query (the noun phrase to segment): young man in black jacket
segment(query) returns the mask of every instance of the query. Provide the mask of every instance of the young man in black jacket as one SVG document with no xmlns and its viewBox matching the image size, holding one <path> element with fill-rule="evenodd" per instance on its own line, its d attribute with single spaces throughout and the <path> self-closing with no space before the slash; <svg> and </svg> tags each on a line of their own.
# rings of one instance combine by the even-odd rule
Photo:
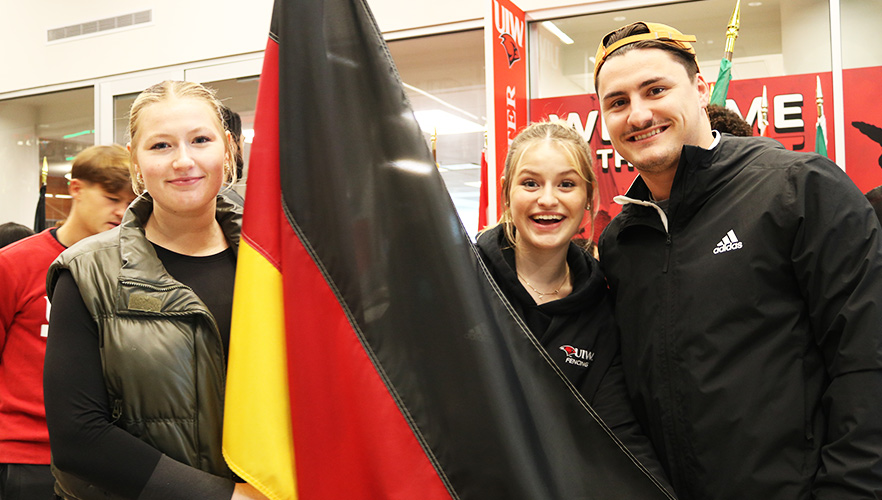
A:
<svg viewBox="0 0 882 500">
<path fill-rule="evenodd" d="M 692 38 L 666 25 L 635 23 L 608 34 L 600 44 L 595 65 L 595 86 L 613 145 L 640 173 L 627 194 L 615 199 L 625 207 L 600 237 L 600 261 L 612 291 L 621 332 L 623 365 L 635 409 L 681 499 L 882 499 L 882 242 L 879 223 L 863 195 L 837 165 L 818 155 L 787 151 L 771 139 L 722 136 L 711 128 L 706 110 L 710 92 L 696 65 Z"/>
</svg>

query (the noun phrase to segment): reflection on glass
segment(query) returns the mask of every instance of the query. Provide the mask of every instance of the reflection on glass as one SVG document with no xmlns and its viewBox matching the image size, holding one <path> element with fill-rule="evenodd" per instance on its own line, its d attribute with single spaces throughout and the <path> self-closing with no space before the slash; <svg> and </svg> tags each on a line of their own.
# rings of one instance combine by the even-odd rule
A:
<svg viewBox="0 0 882 500">
<path fill-rule="evenodd" d="M 4 158 L 0 171 L 4 179 L 0 192 L 0 211 L 5 219 L 32 226 L 40 189 L 40 172 L 44 163 L 48 168 L 45 217 L 47 227 L 67 218 L 70 208 L 66 174 L 70 172 L 72 159 L 82 150 L 94 144 L 95 139 L 94 108 L 94 91 L 92 87 L 82 88 L 0 101 L 0 157 Z"/>
<path fill-rule="evenodd" d="M 483 31 L 469 31 L 388 42 L 389 49 L 403 81 L 406 92 L 429 147 L 434 143 L 436 161 L 449 193 L 465 228 L 473 238 L 477 232 L 480 177 L 480 160 L 486 126 L 486 106 L 483 41 Z"/>
</svg>

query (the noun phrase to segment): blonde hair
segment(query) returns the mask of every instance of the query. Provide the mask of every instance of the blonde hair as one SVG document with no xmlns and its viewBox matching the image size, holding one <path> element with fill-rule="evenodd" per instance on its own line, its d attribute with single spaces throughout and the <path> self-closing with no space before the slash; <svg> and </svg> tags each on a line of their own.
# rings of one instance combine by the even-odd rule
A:
<svg viewBox="0 0 882 500">
<path fill-rule="evenodd" d="M 527 151 L 534 146 L 543 142 L 552 144 L 560 148 L 569 159 L 579 175 L 587 184 L 589 223 L 592 228 L 595 212 L 594 201 L 596 197 L 596 177 L 593 166 L 593 152 L 581 134 L 562 120 L 554 120 L 533 123 L 522 130 L 511 143 L 505 162 L 502 187 L 502 195 L 506 207 L 497 224 L 502 224 L 506 238 L 511 246 L 515 247 L 516 231 L 510 208 L 510 195 L 515 173 Z"/>
<path fill-rule="evenodd" d="M 175 98 L 190 98 L 200 100 L 209 105 L 214 111 L 215 124 L 222 134 L 225 148 L 224 170 L 225 180 L 228 184 L 227 188 L 236 181 L 236 170 L 234 162 L 235 154 L 231 143 L 227 139 L 223 116 L 223 104 L 217 99 L 215 90 L 193 82 L 167 80 L 150 87 L 141 92 L 135 100 L 131 107 L 128 128 L 128 136 L 134 145 L 139 129 L 140 120 L 144 109 L 154 104 Z M 135 148 L 131 147 L 131 180 L 134 192 L 139 195 L 144 192 L 144 187 L 135 170 Z"/>
</svg>

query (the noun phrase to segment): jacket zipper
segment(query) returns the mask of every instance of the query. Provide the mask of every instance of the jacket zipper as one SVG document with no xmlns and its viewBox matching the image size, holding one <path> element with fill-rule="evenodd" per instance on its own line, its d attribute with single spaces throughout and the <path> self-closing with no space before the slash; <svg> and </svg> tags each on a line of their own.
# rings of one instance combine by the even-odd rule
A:
<svg viewBox="0 0 882 500">
<path fill-rule="evenodd" d="M 112 418 L 111 423 L 116 423 L 122 415 L 122 399 L 114 399 L 113 404 L 111 418 Z"/>
<path fill-rule="evenodd" d="M 670 260 L 672 244 L 672 241 L 670 233 L 666 232 L 665 251 L 665 258 L 663 267 L 662 271 L 666 274 L 668 272 Z"/>
<path fill-rule="evenodd" d="M 139 288 L 144 289 L 156 291 L 169 291 L 178 288 L 190 288 L 182 284 L 158 285 L 147 283 L 141 281 L 125 279 L 121 279 L 120 282 L 122 284 Z"/>
</svg>

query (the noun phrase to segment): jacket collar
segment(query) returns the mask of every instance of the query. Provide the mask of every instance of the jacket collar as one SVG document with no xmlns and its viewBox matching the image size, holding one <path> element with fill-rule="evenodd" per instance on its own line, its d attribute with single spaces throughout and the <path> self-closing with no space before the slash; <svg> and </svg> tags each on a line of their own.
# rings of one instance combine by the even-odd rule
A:
<svg viewBox="0 0 882 500">
<path fill-rule="evenodd" d="M 186 288 L 168 273 L 159 259 L 152 244 L 145 238 L 144 225 L 153 211 L 153 201 L 148 193 L 144 193 L 133 202 L 126 212 L 119 227 L 119 251 L 122 264 L 118 277 L 120 288 L 118 307 L 120 311 L 128 310 L 146 312 L 160 312 L 166 310 L 170 304 L 165 294 L 172 290 Z M 241 228 L 241 207 L 231 202 L 223 195 L 219 195 L 217 201 L 217 219 L 233 251 L 237 252 Z M 182 307 L 186 309 L 196 304 L 176 303 L 176 309 Z M 186 302 L 199 302 L 198 306 L 204 309 L 196 296 L 189 293 L 193 297 Z"/>
<path fill-rule="evenodd" d="M 571 293 L 566 297 L 539 305 L 535 305 L 534 300 L 520 282 L 517 276 L 514 252 L 504 234 L 502 223 L 482 232 L 478 236 L 476 245 L 489 261 L 491 272 L 510 300 L 512 294 L 518 303 L 531 307 L 537 307 L 549 314 L 570 314 L 584 309 L 586 304 L 592 304 L 601 301 L 606 292 L 606 283 L 596 261 L 588 256 L 587 252 L 571 242 L 566 255 L 574 287 Z"/>
<path fill-rule="evenodd" d="M 709 150 L 689 145 L 683 147 L 671 191 L 671 195 L 666 218 L 662 223 L 666 230 L 684 226 L 698 212 L 705 202 L 737 175 L 759 155 L 770 147 L 782 148 L 779 142 L 766 138 L 745 138 L 722 135 L 717 146 Z M 650 191 L 639 174 L 624 197 L 617 197 L 616 201 L 624 205 L 622 212 L 623 224 L 636 223 L 646 223 L 648 219 L 659 220 L 658 208 L 651 200 Z"/>
</svg>

